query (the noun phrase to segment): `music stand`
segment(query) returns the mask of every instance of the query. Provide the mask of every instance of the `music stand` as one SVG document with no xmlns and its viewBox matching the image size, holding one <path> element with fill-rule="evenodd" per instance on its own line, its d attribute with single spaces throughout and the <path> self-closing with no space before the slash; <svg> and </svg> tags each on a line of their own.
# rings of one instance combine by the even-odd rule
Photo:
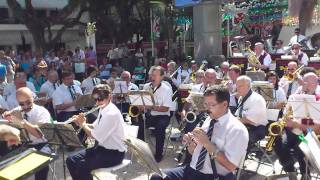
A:
<svg viewBox="0 0 320 180">
<path fill-rule="evenodd" d="M 315 131 L 310 130 L 299 145 L 300 150 L 301 149 L 305 156 L 306 165 L 306 169 L 311 169 L 318 174 L 320 174 L 320 155 L 319 157 L 320 151 L 320 143 L 318 139 L 318 138 L 314 132 Z M 309 162 L 311 166 L 310 168 L 309 166 Z"/>
<path fill-rule="evenodd" d="M 136 106 L 143 106 L 144 108 L 144 110 L 146 106 L 151 107 L 155 105 L 155 102 L 153 94 L 149 91 L 143 90 L 139 90 L 135 91 L 129 91 L 128 96 L 129 94 L 129 99 L 131 103 L 131 105 Z M 144 137 L 146 137 L 146 118 L 144 118 Z"/>
<path fill-rule="evenodd" d="M 262 96 L 264 97 L 265 101 L 269 101 L 269 102 L 274 100 L 273 94 L 273 90 L 274 88 L 272 84 L 266 81 L 253 81 L 252 86 L 252 90 L 256 92 Z"/>
<path fill-rule="evenodd" d="M 300 94 L 294 94 L 290 96 L 288 102 L 292 107 L 293 113 L 293 117 L 296 118 L 300 119 L 305 118 L 310 118 L 314 120 L 320 121 L 320 115 L 319 117 L 320 111 L 320 102 L 318 101 L 316 101 L 316 99 L 314 95 Z"/>
<path fill-rule="evenodd" d="M 113 94 L 118 98 L 119 98 L 120 105 L 120 109 L 121 113 L 123 111 L 122 108 L 122 104 L 125 100 L 126 96 L 127 98 L 128 90 L 128 85 L 126 81 L 120 80 L 115 80 L 114 83 L 114 88 L 112 94 Z"/>
<path fill-rule="evenodd" d="M 71 124 L 57 123 L 43 123 L 45 124 L 40 124 L 39 127 L 43 133 L 48 142 L 46 143 L 54 145 L 58 145 L 63 148 L 62 149 L 63 164 L 64 174 L 64 179 L 66 179 L 66 173 L 65 156 L 65 152 L 64 154 L 65 147 L 74 147 L 76 148 L 83 147 L 72 125 Z"/>
<path fill-rule="evenodd" d="M 3 124 L 11 126 L 20 130 L 20 137 L 22 145 L 22 146 L 27 144 L 31 142 L 29 137 L 29 133 L 27 131 L 21 124 L 15 123 L 11 123 L 10 121 L 2 119 L 0 119 L 0 124 Z"/>
<path fill-rule="evenodd" d="M 166 176 L 165 175 L 159 168 L 155 160 L 152 152 L 148 144 L 145 142 L 139 139 L 133 137 L 129 137 L 125 139 L 124 138 L 124 143 L 128 146 L 128 150 L 136 157 L 138 162 L 148 170 L 148 180 L 150 172 L 154 172 L 164 178 Z"/>
</svg>

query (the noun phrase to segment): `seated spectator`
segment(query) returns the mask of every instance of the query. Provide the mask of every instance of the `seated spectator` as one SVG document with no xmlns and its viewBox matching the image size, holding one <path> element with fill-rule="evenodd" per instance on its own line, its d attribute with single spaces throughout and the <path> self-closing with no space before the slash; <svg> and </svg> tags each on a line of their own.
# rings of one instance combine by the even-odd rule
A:
<svg viewBox="0 0 320 180">
<path fill-rule="evenodd" d="M 39 92 L 42 85 L 45 83 L 46 79 L 42 72 L 41 72 L 40 68 L 36 68 L 36 70 L 35 68 L 31 77 L 29 77 L 28 81 L 32 83 L 33 83 L 33 84 L 35 88 L 36 92 Z"/>
</svg>

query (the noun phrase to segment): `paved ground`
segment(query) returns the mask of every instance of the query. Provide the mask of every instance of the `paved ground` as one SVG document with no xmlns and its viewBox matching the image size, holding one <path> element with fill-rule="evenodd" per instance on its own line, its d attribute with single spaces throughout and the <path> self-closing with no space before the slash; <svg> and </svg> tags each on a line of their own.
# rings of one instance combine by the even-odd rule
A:
<svg viewBox="0 0 320 180">
<path fill-rule="evenodd" d="M 255 180 L 266 179 L 267 176 L 272 176 L 274 172 L 276 175 L 281 174 L 281 170 L 282 168 L 274 154 L 270 155 L 270 162 L 263 157 L 265 164 L 258 164 L 254 157 L 252 160 L 246 160 L 244 164 L 247 171 L 242 171 L 240 179 L 247 180 Z M 148 171 L 145 167 L 138 163 L 136 158 L 133 158 L 132 163 L 128 167 L 118 171 L 113 174 L 105 173 L 101 179 L 106 180 L 119 179 L 142 180 L 148 179 Z M 173 167 L 178 164 L 173 160 L 176 156 L 176 151 L 179 145 L 179 142 L 170 142 L 164 158 L 158 165 L 162 169 Z M 54 162 L 51 166 L 51 169 L 54 165 L 55 169 L 56 179 L 60 180 L 64 179 L 63 172 L 63 163 L 61 152 L 59 152 L 59 159 Z M 67 169 L 66 168 L 66 180 L 72 180 Z M 153 138 L 148 140 L 150 145 L 154 142 Z M 50 178 L 48 179 L 53 179 L 52 172 L 50 172 Z M 66 152 L 66 157 L 71 153 Z M 272 167 L 271 163 L 274 163 L 274 168 Z M 27 179 L 30 180 L 34 178 L 32 177 Z M 300 179 L 300 176 L 297 177 Z M 130 158 L 128 154 L 128 158 Z"/>
</svg>

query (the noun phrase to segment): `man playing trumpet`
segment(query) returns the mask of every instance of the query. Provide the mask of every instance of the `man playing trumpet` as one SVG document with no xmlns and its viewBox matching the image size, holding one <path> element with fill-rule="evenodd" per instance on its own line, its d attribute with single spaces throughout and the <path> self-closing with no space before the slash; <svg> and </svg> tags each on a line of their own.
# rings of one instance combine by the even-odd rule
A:
<svg viewBox="0 0 320 180">
<path fill-rule="evenodd" d="M 94 138 L 98 143 L 94 147 L 87 149 L 82 150 L 76 154 L 68 157 L 66 161 L 72 179 L 77 180 L 91 180 L 93 179 L 90 173 L 93 169 L 105 168 L 117 165 L 121 163 L 123 159 L 125 154 L 126 148 L 123 142 L 124 136 L 124 121 L 121 113 L 117 107 L 111 102 L 112 95 L 111 94 L 112 92 L 110 86 L 103 84 L 95 86 L 92 92 L 92 97 L 100 108 L 99 113 L 97 118 L 93 124 L 87 124 L 85 116 L 83 113 L 72 117 L 75 119 L 75 123 L 84 130 L 88 137 Z"/>
<path fill-rule="evenodd" d="M 165 180 L 199 179 L 204 180 L 211 180 L 215 178 L 231 179 L 235 179 L 234 170 L 240 165 L 241 159 L 245 156 L 248 142 L 248 133 L 244 125 L 234 117 L 228 109 L 230 96 L 228 89 L 218 85 L 214 85 L 207 89 L 204 94 L 204 103 L 209 112 L 209 117 L 206 119 L 201 128 L 196 128 L 190 133 L 186 134 L 183 138 L 184 142 L 188 144 L 187 149 L 192 155 L 192 159 L 190 165 L 164 170 L 166 175 Z M 153 175 L 150 180 L 157 180 L 164 179 L 157 175 Z"/>
</svg>

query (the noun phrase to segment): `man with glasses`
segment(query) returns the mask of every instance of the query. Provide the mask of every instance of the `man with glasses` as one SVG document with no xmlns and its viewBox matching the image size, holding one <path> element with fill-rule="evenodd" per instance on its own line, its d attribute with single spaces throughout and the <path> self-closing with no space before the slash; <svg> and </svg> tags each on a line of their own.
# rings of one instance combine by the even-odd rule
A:
<svg viewBox="0 0 320 180">
<path fill-rule="evenodd" d="M 164 179 L 157 175 L 152 175 L 151 180 L 158 180 L 162 179 L 169 180 L 189 180 L 193 179 L 210 180 L 218 178 L 220 179 L 231 180 L 236 178 L 234 172 L 240 164 L 243 157 L 245 156 L 248 142 L 248 132 L 244 125 L 234 117 L 228 109 L 230 96 L 228 89 L 219 85 L 214 85 L 207 89 L 204 94 L 204 105 L 208 108 L 209 117 L 204 122 L 202 126 L 196 128 L 190 133 L 184 135 L 183 142 L 187 145 L 187 149 L 192 155 L 192 159 L 190 165 L 169 169 L 163 171 L 166 176 Z"/>
<path fill-rule="evenodd" d="M 96 101 L 96 105 L 100 106 L 99 114 L 98 114 L 97 118 L 93 124 L 87 124 L 86 118 L 84 114 L 82 113 L 75 117 L 75 123 L 84 130 L 88 137 L 94 138 L 98 142 L 94 147 L 87 149 L 82 150 L 76 154 L 68 157 L 66 161 L 67 166 L 71 175 L 72 179 L 77 180 L 93 180 L 92 176 L 90 173 L 93 169 L 106 168 L 121 164 L 125 154 L 126 148 L 123 142 L 124 136 L 124 123 L 122 115 L 118 108 L 111 102 L 111 89 L 108 85 L 100 84 L 95 87 L 92 92 L 92 98 Z"/>
<path fill-rule="evenodd" d="M 38 150 L 43 151 L 41 152 L 51 153 L 50 147 L 47 143 L 47 141 L 44 137 L 40 130 L 39 131 L 38 125 L 42 123 L 49 123 L 51 118 L 48 111 L 45 107 L 34 104 L 33 92 L 27 87 L 21 87 L 16 92 L 16 96 L 19 106 L 10 111 L 4 112 L 4 118 L 11 121 L 19 122 L 23 127 L 27 131 L 29 139 L 31 142 L 32 146 Z M 48 165 L 41 170 L 35 173 L 35 180 L 43 180 L 47 179 L 49 169 Z M 17 114 L 13 112 L 22 112 Z"/>
<path fill-rule="evenodd" d="M 79 109 L 75 108 L 75 103 L 78 96 L 82 95 L 82 92 L 80 87 L 74 84 L 73 79 L 74 81 L 73 73 L 69 71 L 64 71 L 66 72 L 62 72 L 61 76 L 62 80 L 62 84 L 55 90 L 52 96 L 53 105 L 57 113 L 57 121 L 62 122 L 63 122 L 70 118 L 74 115 L 76 115 L 80 113 Z"/>
<path fill-rule="evenodd" d="M 247 127 L 249 134 L 249 145 L 251 145 L 259 140 L 263 139 L 266 134 L 266 126 L 268 122 L 267 117 L 267 113 L 266 102 L 264 98 L 259 94 L 255 92 L 251 89 L 251 81 L 250 77 L 244 75 L 238 77 L 236 83 L 236 90 L 239 97 L 238 103 L 237 110 L 235 114 L 243 124 Z"/>
<path fill-rule="evenodd" d="M 293 57 L 295 59 L 298 61 L 298 65 L 303 65 L 307 66 L 308 64 L 309 58 L 307 54 L 302 51 L 301 50 L 301 45 L 298 43 L 293 43 L 292 45 L 292 49 L 290 53 Z"/>
<path fill-rule="evenodd" d="M 294 33 L 295 35 L 291 37 L 290 41 L 289 46 L 294 44 L 295 43 L 301 43 L 304 39 L 305 41 L 306 37 L 304 35 L 300 34 L 300 28 L 295 28 Z"/>
<path fill-rule="evenodd" d="M 294 74 L 298 67 L 297 63 L 294 61 L 292 61 L 288 63 L 288 65 L 287 74 L 282 77 L 279 82 L 279 86 L 283 88 L 283 89 L 286 94 L 287 99 L 288 99 L 290 95 L 295 93 L 299 86 L 303 84 L 303 82 L 299 74 L 298 73 Z M 293 78 L 293 79 L 290 77 L 291 75 Z"/>
<path fill-rule="evenodd" d="M 306 133 L 308 129 L 312 129 L 318 136 L 320 133 L 320 121 L 316 119 L 304 118 L 303 119 L 299 118 L 294 118 L 293 119 L 291 115 L 289 119 L 285 119 L 286 123 L 284 133 L 280 136 L 276 138 L 274 148 L 275 152 L 278 156 L 280 164 L 283 166 L 283 170 L 287 172 L 296 172 L 295 164 L 295 160 L 297 160 L 299 164 L 300 173 L 302 174 L 301 178 L 305 180 L 307 179 L 311 179 L 310 172 L 307 172 L 305 160 L 305 155 L 298 146 L 301 142 L 299 135 Z M 320 101 L 320 87 L 318 81 L 318 77 L 315 73 L 311 72 L 304 75 L 303 78 L 304 84 L 297 90 L 295 94 L 302 94 L 315 95 L 317 101 Z M 287 112 L 293 105 L 289 102 L 292 102 L 292 96 L 290 96 L 287 105 L 285 109 Z"/>
<path fill-rule="evenodd" d="M 269 70 L 270 65 L 272 62 L 272 60 L 270 54 L 267 53 L 264 49 L 264 44 L 260 42 L 259 42 L 255 44 L 255 48 L 254 49 L 255 55 L 258 59 L 261 65 L 259 67 L 255 67 L 265 71 Z"/>
</svg>

